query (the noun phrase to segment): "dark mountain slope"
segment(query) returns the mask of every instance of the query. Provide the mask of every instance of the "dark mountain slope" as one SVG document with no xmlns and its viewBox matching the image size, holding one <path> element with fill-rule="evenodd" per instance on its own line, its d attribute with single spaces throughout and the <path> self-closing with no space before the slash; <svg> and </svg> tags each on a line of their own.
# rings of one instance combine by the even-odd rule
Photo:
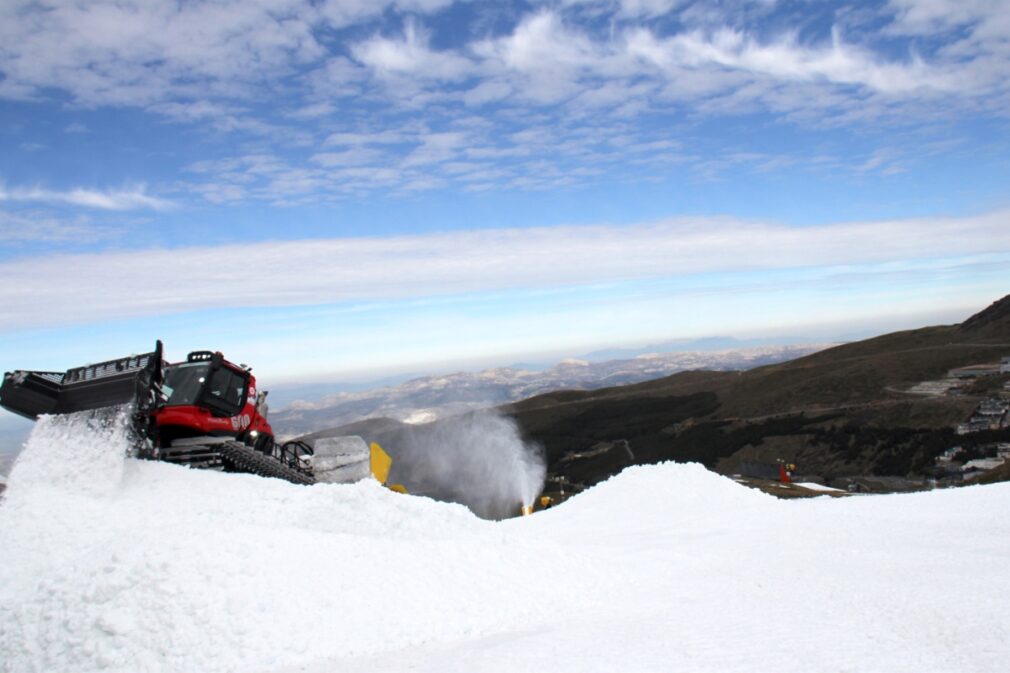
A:
<svg viewBox="0 0 1010 673">
<path fill-rule="evenodd" d="M 686 372 L 644 383 L 589 392 L 563 391 L 535 397 L 504 408 L 518 421 L 527 436 L 544 444 L 554 477 L 573 477 L 578 454 L 589 453 L 596 470 L 578 469 L 578 482 L 592 484 L 624 466 L 629 461 L 696 460 L 726 472 L 738 469 L 742 459 L 798 462 L 801 471 L 833 476 L 877 474 L 902 475 L 923 470 L 936 454 L 956 441 L 952 427 L 968 416 L 978 400 L 972 397 L 918 398 L 900 392 L 915 383 L 943 377 L 950 368 L 995 361 L 1010 353 L 1010 295 L 958 325 L 930 327 L 894 333 L 832 348 L 792 361 L 741 372 Z M 600 448 L 606 445 L 622 448 L 609 453 Z"/>
<path fill-rule="evenodd" d="M 984 333 L 992 332 L 998 337 L 1005 334 L 1005 329 L 1010 320 L 1010 295 L 998 300 L 982 311 L 966 320 L 958 327 L 959 331 L 980 335 Z"/>
</svg>

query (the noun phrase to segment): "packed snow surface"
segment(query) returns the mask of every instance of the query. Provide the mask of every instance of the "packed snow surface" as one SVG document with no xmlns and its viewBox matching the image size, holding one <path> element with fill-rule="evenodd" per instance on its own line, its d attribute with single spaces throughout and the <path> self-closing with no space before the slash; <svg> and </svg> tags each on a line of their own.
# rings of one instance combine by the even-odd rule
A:
<svg viewBox="0 0 1010 673">
<path fill-rule="evenodd" d="M 843 489 L 832 488 L 816 482 L 800 482 L 793 485 L 810 490 L 828 493 L 843 493 Z"/>
<path fill-rule="evenodd" d="M 252 476 L 211 473 L 126 458 L 121 417 L 111 417 L 82 432 L 83 419 L 42 419 L 14 469 L 0 511 L 0 669 L 6 672 L 169 671 L 192 672 L 481 671 L 1005 671 L 1010 649 L 1010 485 L 997 485 L 909 495 L 780 501 L 689 464 L 633 468 L 552 510 L 500 523 L 480 520 L 461 506 L 393 493 L 372 482 L 304 487 Z"/>
</svg>

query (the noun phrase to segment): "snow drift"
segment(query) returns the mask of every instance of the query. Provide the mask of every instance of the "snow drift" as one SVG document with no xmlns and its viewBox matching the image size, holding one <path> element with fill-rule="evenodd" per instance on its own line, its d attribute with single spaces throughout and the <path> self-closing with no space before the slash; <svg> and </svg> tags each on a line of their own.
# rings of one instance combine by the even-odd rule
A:
<svg viewBox="0 0 1010 673">
<path fill-rule="evenodd" d="M 0 671 L 15 672 L 271 671 L 275 673 L 351 671 L 457 671 L 770 670 L 1003 671 L 1008 652 L 1010 613 L 1003 590 L 1010 586 L 1010 485 L 911 495 L 784 502 L 747 489 L 692 464 L 632 468 L 554 510 L 499 523 L 479 519 L 462 506 L 392 493 L 372 482 L 304 487 L 249 475 L 226 475 L 128 459 L 122 427 L 114 416 L 81 433 L 82 419 L 42 419 L 12 473 L 0 514 Z"/>
</svg>

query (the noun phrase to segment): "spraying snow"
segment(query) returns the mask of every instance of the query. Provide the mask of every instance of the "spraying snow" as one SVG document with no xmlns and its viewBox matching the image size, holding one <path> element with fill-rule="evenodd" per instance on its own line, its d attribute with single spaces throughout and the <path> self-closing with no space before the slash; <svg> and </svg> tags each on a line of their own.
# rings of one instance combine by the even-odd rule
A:
<svg viewBox="0 0 1010 673">
<path fill-rule="evenodd" d="M 125 465 L 124 460 L 131 447 L 128 437 L 132 410 L 128 405 L 64 415 L 40 416 L 22 452 L 15 461 L 17 480 L 11 479 L 7 498 L 15 497 L 23 490 L 57 488 L 75 492 L 96 495 L 110 494 L 121 482 Z"/>
<path fill-rule="evenodd" d="M 524 441 L 515 422 L 492 411 L 482 411 L 442 420 L 428 424 L 408 427 L 391 439 L 388 447 L 394 458 L 389 482 L 405 484 L 411 493 L 419 493 L 447 501 L 462 503 L 482 518 L 499 519 L 515 516 L 523 505 L 531 505 L 542 489 L 547 471 L 542 450 L 538 445 Z"/>
<path fill-rule="evenodd" d="M 0 513 L 0 669 L 5 673 L 173 673 L 387 671 L 642 671 L 867 670 L 920 672 L 1005 670 L 1010 634 L 1010 608 L 1001 589 L 1010 586 L 1010 484 L 908 495 L 786 502 L 752 491 L 694 465 L 634 467 L 558 507 L 523 519 L 483 521 L 461 506 L 389 492 L 374 482 L 303 487 L 250 475 L 223 474 L 125 458 L 126 437 L 119 425 L 64 418 L 41 421 L 11 475 Z"/>
</svg>

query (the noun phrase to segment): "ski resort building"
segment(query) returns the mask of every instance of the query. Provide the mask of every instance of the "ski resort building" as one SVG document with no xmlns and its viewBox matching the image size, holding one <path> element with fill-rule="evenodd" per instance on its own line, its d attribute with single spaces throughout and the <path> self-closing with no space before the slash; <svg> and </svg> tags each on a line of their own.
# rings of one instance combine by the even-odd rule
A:
<svg viewBox="0 0 1010 673">
<path fill-rule="evenodd" d="M 981 402 L 967 422 L 957 426 L 956 433 L 962 435 L 985 430 L 997 430 L 1010 425 L 1010 401 L 996 397 L 992 397 Z"/>
</svg>

